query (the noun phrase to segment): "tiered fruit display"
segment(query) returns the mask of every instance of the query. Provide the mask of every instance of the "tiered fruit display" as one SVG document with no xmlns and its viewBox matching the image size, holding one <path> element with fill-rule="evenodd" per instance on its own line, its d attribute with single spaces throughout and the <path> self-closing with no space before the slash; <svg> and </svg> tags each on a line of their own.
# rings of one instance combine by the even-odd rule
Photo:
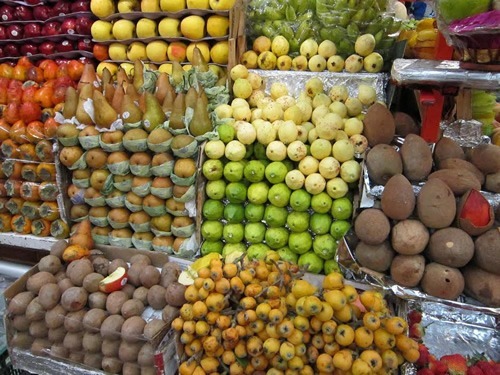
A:
<svg viewBox="0 0 500 375">
<path fill-rule="evenodd" d="M 54 140 L 58 125 L 53 116 L 55 111 L 60 108 L 67 88 L 76 86 L 83 69 L 83 64 L 74 60 L 59 65 L 51 60 L 43 60 L 35 66 L 26 56 L 19 60 L 15 66 L 5 63 L 0 64 L 0 104 L 2 108 L 0 120 L 1 198 L 1 231 L 35 235 L 44 237 L 49 236 L 64 238 L 69 234 L 60 202 L 61 187 L 56 181 L 56 173 Z"/>
<path fill-rule="evenodd" d="M 69 245 L 64 239 L 53 245 L 49 255 L 41 258 L 37 271 L 29 276 L 23 289 L 8 302 L 6 317 L 12 348 L 30 351 L 35 356 L 47 357 L 57 360 L 70 360 L 78 370 L 81 364 L 113 374 L 156 374 L 154 357 L 158 344 L 169 328 L 172 322 L 179 314 L 179 308 L 184 302 L 184 287 L 176 282 L 180 269 L 176 263 L 155 264 L 151 258 L 144 254 L 131 255 L 128 261 L 121 259 L 109 259 L 102 255 L 90 255 L 86 246 L 91 239 L 89 221 L 80 223 Z M 68 253 L 79 255 L 68 260 Z"/>
<path fill-rule="evenodd" d="M 320 289 L 300 277 L 301 273 L 297 265 L 277 259 L 272 255 L 264 260 L 226 262 L 220 259 L 212 259 L 209 265 L 198 269 L 197 276 L 185 292 L 186 303 L 180 308 L 180 316 L 172 322 L 172 327 L 179 332 L 184 351 L 179 368 L 180 375 L 197 373 L 204 374 L 227 372 L 231 374 L 283 374 L 287 373 L 308 374 L 346 372 L 350 371 L 354 374 L 397 373 L 399 365 L 405 362 L 414 362 L 419 358 L 418 343 L 407 336 L 407 325 L 405 320 L 390 313 L 383 295 L 375 290 L 358 291 L 351 285 L 345 283 L 341 274 L 334 272 L 324 277 Z"/>
<path fill-rule="evenodd" d="M 500 297 L 497 286 L 500 281 L 499 265 L 496 260 L 500 242 L 500 232 L 491 203 L 481 194 L 480 189 L 499 194 L 500 158 L 500 146 L 485 143 L 466 152 L 450 138 L 443 138 L 436 144 L 433 155 L 428 144 L 418 135 L 407 135 L 399 152 L 390 145 L 373 141 L 373 147 L 367 152 L 366 165 L 371 182 L 384 186 L 379 208 L 371 208 L 361 211 L 354 222 L 354 230 L 360 241 L 355 248 L 355 257 L 361 265 L 375 271 L 388 273 L 394 282 L 405 287 L 419 287 L 426 293 L 432 296 L 453 300 L 464 293 L 489 306 L 500 307 Z M 425 181 L 416 198 L 412 185 Z"/>
<path fill-rule="evenodd" d="M 324 40 L 319 44 L 313 39 L 308 39 L 300 45 L 299 55 L 293 57 L 289 55 L 290 47 L 289 42 L 280 34 L 271 40 L 265 36 L 260 36 L 254 41 L 252 50 L 244 52 L 240 58 L 240 62 L 249 69 L 259 68 L 265 70 L 288 70 L 321 72 L 321 71 L 357 73 L 363 71 L 371 73 L 379 73 L 384 67 L 384 59 L 378 52 L 374 52 L 376 42 L 373 34 L 362 34 L 355 40 L 353 53 L 347 56 L 340 55 L 335 43 L 329 40 Z"/>
<path fill-rule="evenodd" d="M 283 258 L 308 267 L 312 273 L 328 272 L 336 267 L 335 257 L 338 242 L 349 228 L 352 211 L 352 195 L 348 188 L 356 189 L 362 168 L 355 157 L 362 154 L 367 146 L 366 138 L 361 134 L 364 128 L 362 111 L 376 100 L 375 90 L 371 86 L 361 85 L 357 88 L 357 96 L 350 96 L 346 86 L 332 86 L 327 95 L 322 81 L 317 77 L 309 79 L 298 99 L 289 96 L 287 86 L 282 83 L 272 83 L 269 97 L 264 93 L 261 76 L 247 71 L 244 66 L 239 65 L 230 70 L 234 82 L 233 91 L 235 98 L 230 105 L 219 106 L 214 110 L 221 124 L 218 128 L 219 140 L 208 141 L 204 149 L 206 159 L 201 169 L 206 181 L 201 234 L 205 240 L 201 248 L 202 253 L 217 252 L 225 254 L 235 251 L 246 252 L 251 259 L 263 257 L 270 249 L 277 251 Z"/>
<path fill-rule="evenodd" d="M 13 60 L 25 55 L 34 58 L 75 58 L 79 56 L 92 57 L 93 44 L 90 39 L 93 17 L 89 10 L 90 6 L 90 0 L 83 0 L 74 2 L 65 0 L 59 0 L 55 2 L 48 2 L 30 1 L 26 2 L 14 1 L 4 4 L 0 8 L 0 18 L 3 22 L 0 26 L 0 59 Z"/>
<path fill-rule="evenodd" d="M 91 10 L 100 19 L 92 25 L 92 39 L 101 46 L 95 47 L 101 49 L 96 57 L 100 60 L 133 61 L 139 60 L 159 64 L 162 70 L 169 72 L 173 61 L 183 63 L 192 64 L 193 49 L 196 45 L 201 51 L 206 61 L 221 65 L 227 65 L 229 57 L 229 47 L 230 9 L 234 6 L 235 0 L 219 1 L 178 1 L 174 2 L 153 0 L 133 1 L 119 1 L 115 3 L 113 0 L 100 1 L 91 1 Z"/>
<path fill-rule="evenodd" d="M 258 36 L 265 36 L 271 39 L 281 34 L 290 44 L 290 52 L 293 57 L 300 52 L 299 50 L 302 43 L 311 38 L 319 44 L 325 40 L 332 41 L 337 47 L 339 55 L 345 58 L 354 53 L 354 42 L 360 35 L 367 34 L 374 35 L 376 42 L 375 50 L 381 54 L 387 59 L 389 51 L 395 40 L 393 35 L 399 31 L 401 22 L 392 15 L 386 12 L 388 4 L 387 0 L 328 0 L 306 1 L 294 1 L 285 4 L 274 0 L 253 0 L 248 3 L 248 27 L 251 44 Z"/>
<path fill-rule="evenodd" d="M 99 81 L 91 64 L 80 81 L 78 90 L 68 90 L 57 135 L 62 148 L 59 156 L 62 164 L 72 171 L 72 184 L 67 191 L 74 205 L 71 210 L 71 220 L 78 222 L 88 217 L 94 226 L 92 233 L 96 243 L 172 252 L 180 256 L 192 257 L 198 248 L 195 206 L 198 144 L 213 128 L 208 112 L 219 103 L 227 103 L 229 96 L 226 86 L 216 86 L 219 79 L 209 68 L 196 48 L 196 67 L 187 72 L 177 63 L 171 76 L 146 69 L 140 61 L 135 62 L 134 77 L 128 77 L 123 69 L 118 70 L 116 81 L 112 78 L 110 72 L 105 68 Z"/>
</svg>

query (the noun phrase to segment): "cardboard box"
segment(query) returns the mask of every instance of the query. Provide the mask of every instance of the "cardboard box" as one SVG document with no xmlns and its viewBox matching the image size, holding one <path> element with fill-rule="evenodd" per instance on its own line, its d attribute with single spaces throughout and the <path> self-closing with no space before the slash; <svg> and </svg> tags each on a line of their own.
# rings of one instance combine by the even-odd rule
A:
<svg viewBox="0 0 500 375">
<path fill-rule="evenodd" d="M 17 348 L 12 345 L 12 341 L 15 331 L 10 318 L 6 313 L 4 320 L 6 329 L 7 343 L 11 359 L 15 367 L 24 370 L 41 375 L 45 374 L 49 375 L 86 374 L 105 374 L 104 371 L 65 359 L 49 356 L 38 356 L 34 355 L 28 350 Z M 100 248 L 105 257 L 111 260 L 118 258 L 123 259 L 128 262 L 133 255 L 142 254 L 149 256 L 154 266 L 161 268 L 163 264 L 169 261 L 169 257 L 165 253 L 145 251 L 134 249 L 115 248 L 110 246 Z M 167 353 L 163 353 L 158 349 L 161 347 L 160 343 L 167 333 L 169 329 L 164 329 L 149 342 L 155 349 L 155 367 L 157 375 L 168 374 L 172 373 L 164 371 L 167 365 L 171 370 L 171 362 L 169 356 L 175 355 L 171 350 Z M 26 283 L 29 277 L 38 272 L 38 265 L 36 265 L 5 290 L 4 294 L 7 305 L 12 298 L 19 293 L 26 290 Z M 161 310 L 154 310 L 148 306 L 142 316 L 147 321 L 155 317 L 161 317 Z M 145 338 L 140 338 L 144 343 L 148 342 Z M 160 368 L 161 365 L 165 366 Z"/>
</svg>

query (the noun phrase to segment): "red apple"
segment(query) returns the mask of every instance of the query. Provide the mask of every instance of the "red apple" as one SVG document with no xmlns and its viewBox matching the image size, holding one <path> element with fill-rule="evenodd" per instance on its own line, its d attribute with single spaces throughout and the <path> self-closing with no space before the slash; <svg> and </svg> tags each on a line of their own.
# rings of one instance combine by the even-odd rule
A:
<svg viewBox="0 0 500 375">
<path fill-rule="evenodd" d="M 89 39 L 82 39 L 84 40 L 79 40 L 77 44 L 77 49 L 81 51 L 85 51 L 92 52 L 93 50 L 93 42 Z"/>
<path fill-rule="evenodd" d="M 29 23 L 24 25 L 24 38 L 32 38 L 41 36 L 41 33 L 42 27 L 40 23 L 36 23 L 32 22 L 34 23 Z"/>
<path fill-rule="evenodd" d="M 127 282 L 127 275 L 126 271 L 124 267 L 118 267 L 115 271 L 99 282 L 99 290 L 105 293 L 111 293 L 115 291 L 121 290 Z"/>
<path fill-rule="evenodd" d="M 56 51 L 60 53 L 63 52 L 70 52 L 74 50 L 73 44 L 72 42 L 68 40 L 65 40 L 61 42 L 56 44 Z"/>
<path fill-rule="evenodd" d="M 4 22 L 6 22 L 14 20 L 14 9 L 12 6 L 6 5 L 2 5 L 0 8 L 0 20 Z"/>
<path fill-rule="evenodd" d="M 62 16 L 70 13 L 71 11 L 71 3 L 63 0 L 59 0 L 53 5 L 52 10 L 52 16 Z"/>
<path fill-rule="evenodd" d="M 76 27 L 77 23 L 76 18 L 67 18 L 62 21 L 60 30 L 60 34 L 75 34 L 76 30 Z"/>
<path fill-rule="evenodd" d="M 91 27 L 94 21 L 93 21 L 91 17 L 87 16 L 83 16 L 76 19 L 76 33 L 82 35 L 91 35 Z"/>
<path fill-rule="evenodd" d="M 86 0 L 82 0 L 71 3 L 70 9 L 72 13 L 81 12 L 85 12 L 90 11 L 90 1 Z"/>
<path fill-rule="evenodd" d="M 2 45 L 0 45 L 0 58 L 1 58 L 5 57 L 4 48 L 4 46 Z"/>
<path fill-rule="evenodd" d="M 42 3 L 42 0 L 25 0 L 25 2 L 31 5 L 37 5 Z"/>
<path fill-rule="evenodd" d="M 94 62 L 95 61 L 91 58 L 84 56 L 80 57 L 79 56 L 78 61 L 81 62 L 83 64 L 93 64 Z"/>
<path fill-rule="evenodd" d="M 8 39 L 6 28 L 4 26 L 0 25 L 0 40 L 3 40 Z"/>
<path fill-rule="evenodd" d="M 38 53 L 38 47 L 36 44 L 30 43 L 24 43 L 20 48 L 20 53 L 24 56 L 29 56 L 34 55 Z"/>
<path fill-rule="evenodd" d="M 20 52 L 19 47 L 15 44 L 11 43 L 4 45 L 4 52 L 5 56 L 12 57 L 18 57 L 20 56 Z"/>
<path fill-rule="evenodd" d="M 46 55 L 50 55 L 55 53 L 55 46 L 56 46 L 55 42 L 51 41 L 47 41 L 42 43 L 41 43 L 38 48 L 39 52 Z"/>
<path fill-rule="evenodd" d="M 49 6 L 45 5 L 40 5 L 33 8 L 33 15 L 36 20 L 39 20 L 44 21 L 51 17 L 51 9 Z"/>
<path fill-rule="evenodd" d="M 21 5 L 19 5 L 15 7 L 14 12 L 14 16 L 16 20 L 25 21 L 32 20 L 33 18 L 33 13 L 31 8 L 27 6 Z"/>
<path fill-rule="evenodd" d="M 59 35 L 60 28 L 61 24 L 59 22 L 55 21 L 51 21 L 46 23 L 45 23 L 42 28 L 41 33 L 42 36 L 50 36 Z"/>
<path fill-rule="evenodd" d="M 7 27 L 7 33 L 8 39 L 18 40 L 23 38 L 23 27 L 17 24 L 12 24 Z"/>
</svg>

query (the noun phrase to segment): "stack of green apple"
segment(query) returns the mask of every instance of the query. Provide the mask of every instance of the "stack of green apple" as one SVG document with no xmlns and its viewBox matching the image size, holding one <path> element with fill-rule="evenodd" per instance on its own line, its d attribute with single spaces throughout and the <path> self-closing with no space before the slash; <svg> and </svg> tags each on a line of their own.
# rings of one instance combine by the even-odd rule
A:
<svg viewBox="0 0 500 375">
<path fill-rule="evenodd" d="M 276 82 L 271 85 L 269 96 L 264 92 L 261 76 L 247 70 L 243 65 L 237 65 L 230 71 L 235 99 L 229 104 L 218 106 L 215 111 L 220 123 L 217 129 L 220 139 L 207 141 L 204 150 L 205 160 L 202 166 L 202 173 L 206 180 L 201 234 L 204 241 L 201 248 L 202 256 L 213 251 L 226 255 L 235 251 L 246 253 L 251 259 L 264 257 L 269 251 L 276 251 L 283 258 L 307 267 L 313 273 L 329 272 L 337 267 L 335 259 L 338 244 L 350 226 L 353 207 L 351 189 L 356 190 L 361 170 L 357 157 L 365 151 L 368 143 L 363 135 L 363 110 L 376 101 L 375 89 L 367 85 L 359 85 L 356 96 L 350 96 L 346 86 L 333 86 L 326 94 L 323 82 L 318 78 L 311 78 L 298 98 L 291 97 L 285 84 Z"/>
</svg>

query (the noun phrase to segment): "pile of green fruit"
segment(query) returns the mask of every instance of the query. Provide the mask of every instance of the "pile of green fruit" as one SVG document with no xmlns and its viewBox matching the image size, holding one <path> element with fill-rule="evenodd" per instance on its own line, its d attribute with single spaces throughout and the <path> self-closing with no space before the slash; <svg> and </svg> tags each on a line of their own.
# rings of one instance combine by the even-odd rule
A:
<svg viewBox="0 0 500 375">
<path fill-rule="evenodd" d="M 359 85 L 357 97 L 349 96 L 346 86 L 333 86 L 326 94 L 323 82 L 316 77 L 310 79 L 297 99 L 288 94 L 288 88 L 282 83 L 272 83 L 269 95 L 265 94 L 260 76 L 247 70 L 243 65 L 237 65 L 230 72 L 234 81 L 233 92 L 235 98 L 230 105 L 221 105 L 214 110 L 220 124 L 217 128 L 219 139 L 205 143 L 202 173 L 206 180 L 201 233 L 203 240 L 201 255 L 216 252 L 225 255 L 235 252 L 247 253 L 249 259 L 262 258 L 271 251 L 277 251 L 282 258 L 306 267 L 313 273 L 330 272 L 338 266 L 335 260 L 338 243 L 349 228 L 353 209 L 351 188 L 356 190 L 362 167 L 355 158 L 365 152 L 367 141 L 363 134 L 363 110 L 377 100 L 372 86 Z"/>
</svg>

